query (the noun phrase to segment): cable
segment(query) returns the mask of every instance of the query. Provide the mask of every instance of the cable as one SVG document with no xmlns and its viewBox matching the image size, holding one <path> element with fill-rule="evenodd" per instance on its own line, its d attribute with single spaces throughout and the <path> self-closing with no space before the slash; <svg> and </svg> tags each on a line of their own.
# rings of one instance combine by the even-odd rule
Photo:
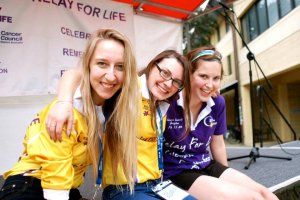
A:
<svg viewBox="0 0 300 200">
<path fill-rule="evenodd" d="M 287 154 L 290 155 L 295 156 L 300 155 L 300 151 L 299 153 L 291 153 L 285 150 L 282 146 L 282 144 L 278 138 L 276 136 L 277 143 L 282 151 Z M 266 102 L 264 98 L 264 105 L 267 115 L 271 128 L 274 130 L 274 129 L 270 116 L 268 109 L 267 105 L 266 107 Z"/>
</svg>

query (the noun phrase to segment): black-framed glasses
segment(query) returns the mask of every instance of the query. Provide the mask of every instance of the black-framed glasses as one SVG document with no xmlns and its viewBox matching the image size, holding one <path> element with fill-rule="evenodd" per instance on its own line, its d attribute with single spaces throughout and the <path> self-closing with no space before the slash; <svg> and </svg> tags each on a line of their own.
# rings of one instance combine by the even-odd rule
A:
<svg viewBox="0 0 300 200">
<path fill-rule="evenodd" d="M 160 76 L 167 81 L 170 80 L 172 80 L 172 85 L 176 87 L 179 90 L 183 89 L 184 86 L 182 81 L 177 79 L 172 78 L 172 74 L 168 71 L 163 69 L 156 63 L 155 64 L 156 66 L 159 71 Z"/>
</svg>

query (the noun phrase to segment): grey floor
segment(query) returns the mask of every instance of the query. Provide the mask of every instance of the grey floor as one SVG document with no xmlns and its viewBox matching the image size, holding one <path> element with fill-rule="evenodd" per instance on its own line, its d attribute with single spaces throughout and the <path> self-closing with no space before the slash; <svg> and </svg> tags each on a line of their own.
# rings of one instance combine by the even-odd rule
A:
<svg viewBox="0 0 300 200">
<path fill-rule="evenodd" d="M 229 166 L 242 172 L 246 174 L 256 181 L 262 184 L 267 187 L 271 187 L 275 185 L 279 184 L 287 180 L 300 175 L 300 141 L 293 141 L 280 146 L 278 145 L 270 147 L 259 148 L 259 156 L 261 157 L 256 158 L 256 162 L 252 162 L 247 170 L 243 168 L 250 162 L 250 157 L 243 158 L 229 161 Z M 228 158 L 231 158 L 243 156 L 249 156 L 253 148 L 241 147 L 227 147 L 227 152 Z M 278 159 L 272 158 L 266 158 L 262 156 L 268 156 L 281 157 L 285 158 L 289 157 L 293 160 Z"/>
</svg>

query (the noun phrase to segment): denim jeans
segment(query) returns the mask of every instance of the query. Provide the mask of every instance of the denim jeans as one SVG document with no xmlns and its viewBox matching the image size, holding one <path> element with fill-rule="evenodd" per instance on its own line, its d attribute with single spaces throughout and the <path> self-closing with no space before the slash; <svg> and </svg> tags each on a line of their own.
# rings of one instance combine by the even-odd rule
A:
<svg viewBox="0 0 300 200">
<path fill-rule="evenodd" d="M 45 200 L 43 196 L 43 189 L 41 186 L 41 180 L 31 176 L 15 175 L 11 176 L 6 179 L 2 188 L 0 191 L 0 200 Z M 71 189 L 69 195 L 69 199 L 72 200 L 78 200 L 82 198 L 78 189 Z"/>
<path fill-rule="evenodd" d="M 159 180 L 156 180 L 148 181 L 144 183 L 139 183 L 135 184 L 134 193 L 130 194 L 129 186 L 127 185 L 123 185 L 121 186 L 122 190 L 118 188 L 114 185 L 110 185 L 104 188 L 102 195 L 103 200 L 159 200 L 163 199 L 161 198 L 153 192 L 151 188 L 160 182 L 160 178 Z"/>
</svg>

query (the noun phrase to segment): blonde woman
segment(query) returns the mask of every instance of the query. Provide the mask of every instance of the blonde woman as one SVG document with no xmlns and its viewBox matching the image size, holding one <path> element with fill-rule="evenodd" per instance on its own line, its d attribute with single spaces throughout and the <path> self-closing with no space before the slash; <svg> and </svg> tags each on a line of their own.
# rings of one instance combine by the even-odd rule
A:
<svg viewBox="0 0 300 200">
<path fill-rule="evenodd" d="M 133 191 L 136 171 L 136 146 L 137 120 L 139 113 L 139 95 L 135 59 L 128 39 L 116 30 L 108 29 L 102 29 L 95 32 L 90 39 L 86 48 L 82 61 L 82 80 L 73 97 L 68 99 L 55 99 L 37 115 L 27 129 L 24 141 L 25 150 L 16 165 L 4 174 L 5 181 L 0 194 L 0 199 L 45 199 L 62 200 L 67 199 L 74 200 L 81 199 L 81 195 L 77 189 L 83 181 L 83 175 L 88 165 L 92 164 L 95 178 L 102 176 L 98 172 L 98 165 L 103 149 L 102 140 L 109 140 L 105 147 L 109 149 L 114 155 L 111 160 L 113 169 L 113 176 L 116 175 L 117 166 L 121 166 L 128 181 L 129 188 Z M 60 104 L 72 105 L 74 117 L 74 126 L 69 136 L 65 134 L 66 130 L 64 127 L 61 142 L 57 143 L 50 139 L 47 128 L 53 130 L 56 126 L 55 121 L 50 124 L 45 122 L 50 108 Z"/>
</svg>

